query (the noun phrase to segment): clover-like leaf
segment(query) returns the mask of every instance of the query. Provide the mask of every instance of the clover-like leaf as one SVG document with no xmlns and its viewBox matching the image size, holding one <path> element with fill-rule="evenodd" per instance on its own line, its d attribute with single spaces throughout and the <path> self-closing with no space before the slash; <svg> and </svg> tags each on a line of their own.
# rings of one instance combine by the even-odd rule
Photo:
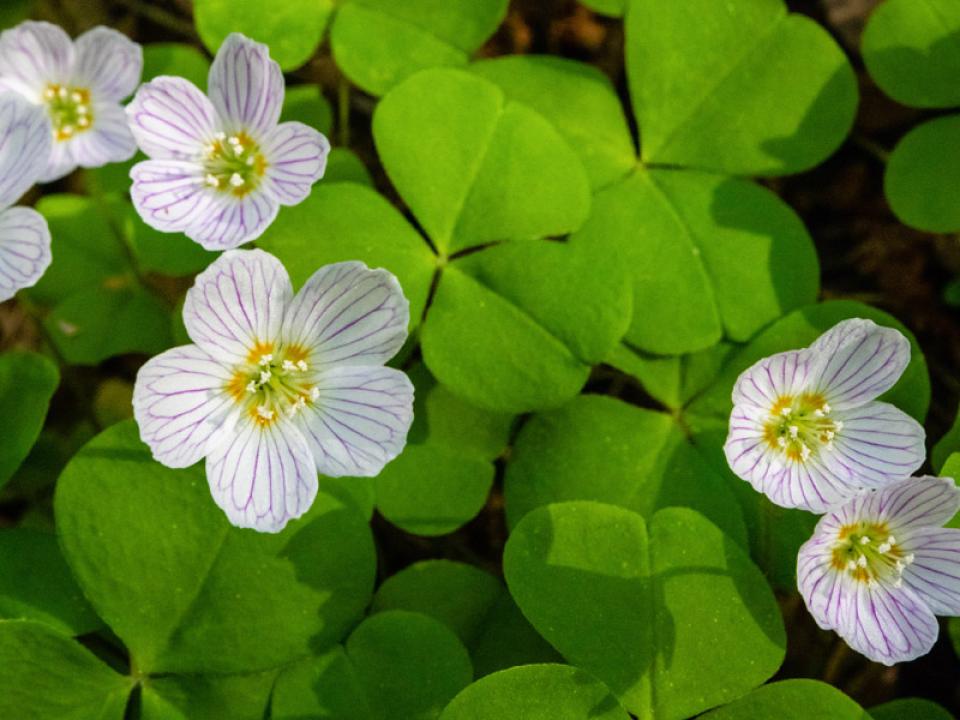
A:
<svg viewBox="0 0 960 720">
<path fill-rule="evenodd" d="M 871 76 L 883 91 L 902 104 L 915 107 L 950 107 L 960 105 L 960 89 L 956 81 L 960 68 L 960 8 L 953 0 L 886 0 L 874 10 L 863 33 L 861 49 L 864 61 Z"/>
<path fill-rule="evenodd" d="M 377 148 L 388 175 L 436 247 L 443 255 L 491 242 L 562 235 L 578 228 L 589 212 L 590 197 L 587 177 L 578 157 L 548 121 L 526 106 L 508 99 L 496 85 L 466 71 L 450 69 L 433 69 L 418 73 L 393 89 L 379 104 L 374 115 L 373 130 Z"/>
<path fill-rule="evenodd" d="M 762 575 L 736 543 L 698 513 L 681 507 L 657 512 L 648 525 L 640 515 L 612 505 L 583 501 L 543 506 L 527 514 L 510 535 L 504 554 L 504 570 L 510 592 L 533 625 L 573 664 L 593 674 L 611 689 L 627 710 L 638 716 L 679 720 L 735 698 L 766 680 L 778 667 L 784 656 L 785 635 L 777 603 Z"/>
<path fill-rule="evenodd" d="M 232 527 L 210 498 L 202 466 L 180 471 L 167 469 L 152 460 L 132 421 L 114 425 L 89 442 L 70 462 L 59 479 L 55 501 L 56 520 L 66 559 L 90 602 L 126 645 L 142 672 L 251 672 L 270 668 L 339 641 L 361 613 L 371 594 L 376 560 L 367 520 L 357 508 L 321 493 L 308 514 L 274 537 Z"/>
<path fill-rule="evenodd" d="M 309 717 L 313 720 L 369 720 L 376 717 L 366 693 L 342 645 L 338 645 L 323 654 L 292 665 L 284 670 L 278 678 L 272 693 L 271 706 L 271 720 L 302 720 Z"/>
<path fill-rule="evenodd" d="M 177 76 L 186 79 L 202 90 L 206 85 L 211 61 L 198 49 L 194 46 L 183 43 L 169 42 L 150 43 L 143 46 L 143 82 L 147 82 L 159 76 Z"/>
<path fill-rule="evenodd" d="M 626 20 L 626 61 L 631 94 L 642 137 L 642 159 L 647 163 L 681 165 L 744 175 L 773 175 L 796 172 L 817 164 L 838 147 L 851 128 L 857 104 L 857 88 L 854 73 L 840 48 L 824 29 L 807 17 L 789 13 L 781 0 L 727 3 L 705 0 L 666 3 L 659 0 L 630 0 Z"/>
<path fill-rule="evenodd" d="M 723 707 L 714 710 L 704 715 L 703 720 L 807 720 L 811 718 L 829 718 L 833 720 L 870 720 L 870 715 L 854 701 L 827 683 L 803 679 L 792 679 L 766 685 Z"/>
<path fill-rule="evenodd" d="M 567 665 L 549 664 L 516 667 L 501 671 L 481 679 L 469 686 L 455 697 L 440 716 L 441 720 L 501 720 L 505 718 L 522 718 L 526 720 L 629 720 L 629 716 L 603 684 L 584 671 Z"/>
<path fill-rule="evenodd" d="M 316 129 L 325 134 L 330 134 L 333 122 L 333 114 L 330 104 L 323 95 L 321 86 L 309 84 L 291 86 L 286 88 L 283 108 L 280 120 L 284 122 L 289 121 L 299 121 Z"/>
<path fill-rule="evenodd" d="M 575 500 L 593 500 L 627 508 L 649 518 L 659 509 L 672 506 L 688 506 L 700 512 L 741 545 L 746 545 L 746 532 L 736 499 L 722 479 L 687 441 L 674 419 L 665 414 L 634 407 L 614 398 L 598 395 L 581 395 L 560 409 L 535 416 L 526 423 L 515 441 L 504 485 L 508 521 L 513 527 L 528 513 L 538 507 L 552 503 Z"/>
<path fill-rule="evenodd" d="M 262 720 L 265 715 L 271 691 L 279 671 L 274 670 L 261 673 L 240 675 L 170 675 L 152 678 L 141 687 L 140 720 L 193 720 L 201 718 L 223 717 L 232 720 Z"/>
<path fill-rule="evenodd" d="M 57 368 L 50 360 L 36 353 L 11 352 L 0 354 L 0 417 L 4 418 L 3 440 L 0 444 L 0 488 L 6 483 L 24 460 L 37 440 L 46 417 L 50 401 L 59 383 L 59 373 Z"/>
<path fill-rule="evenodd" d="M 745 340 L 767 323 L 794 308 L 816 300 L 819 270 L 815 249 L 800 219 L 775 194 L 750 182 L 690 171 L 638 169 L 633 175 L 597 194 L 590 218 L 571 238 L 571 245 L 587 244 L 595 255 L 611 255 L 630 271 L 635 312 L 625 339 L 636 347 L 660 354 L 676 354 L 704 349 L 718 342 L 724 334 L 735 340 Z"/>
<path fill-rule="evenodd" d="M 0 620 L 0 696 L 0 717 L 30 720 L 96 718 L 100 720 L 122 720 L 133 683 L 130 679 L 117 674 L 91 652 L 63 633 L 43 623 L 20 620 Z"/>
<path fill-rule="evenodd" d="M 872 720 L 954 720 L 954 716 L 940 705 L 927 699 L 915 698 L 900 698 L 870 708 L 869 715 Z"/>
</svg>

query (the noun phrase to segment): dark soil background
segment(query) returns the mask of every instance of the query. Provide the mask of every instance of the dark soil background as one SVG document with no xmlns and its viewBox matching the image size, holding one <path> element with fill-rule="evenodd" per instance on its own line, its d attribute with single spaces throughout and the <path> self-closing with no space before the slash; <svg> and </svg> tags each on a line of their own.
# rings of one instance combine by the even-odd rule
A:
<svg viewBox="0 0 960 720">
<path fill-rule="evenodd" d="M 934 393 L 926 428 L 932 445 L 950 427 L 956 414 L 960 385 L 956 371 L 960 366 L 960 246 L 956 236 L 930 235 L 905 227 L 892 215 L 882 191 L 884 156 L 911 127 L 935 114 L 906 108 L 885 97 L 866 74 L 858 48 L 866 18 L 881 0 L 786 0 L 791 10 L 811 17 L 827 29 L 847 53 L 859 77 L 860 107 L 853 132 L 838 152 L 819 167 L 804 174 L 764 181 L 800 214 L 817 245 L 822 271 L 822 298 L 854 298 L 891 312 L 915 332 L 927 358 Z M 933 653 L 903 667 L 889 668 L 867 662 L 830 634 L 818 630 L 797 596 L 781 599 L 789 635 L 789 655 L 778 677 L 816 677 L 832 682 L 867 707 L 898 697 L 930 697 L 960 715 L 960 664 L 944 631 Z M 551 53 L 594 64 L 610 76 L 628 107 L 623 60 L 623 23 L 597 15 L 572 0 L 512 0 L 507 21 L 479 53 L 484 56 L 521 53 Z M 114 26 L 141 43 L 173 40 L 201 45 L 192 25 L 190 0 L 36 0 L 33 17 L 53 21 L 75 35 L 99 23 Z M 381 553 L 380 574 L 385 577 L 424 557 L 445 557 L 470 562 L 498 574 L 505 533 L 501 494 L 496 490 L 482 515 L 453 535 L 432 539 L 409 536 L 377 517 L 374 524 Z M 114 418 L 90 410 L 95 400 L 117 396 L 120 409 L 143 357 L 113 358 L 97 368 L 68 368 L 52 406 L 48 424 L 78 442 Z M 334 128 L 333 143 L 342 145 L 345 138 L 372 171 L 381 192 L 396 199 L 377 161 L 368 127 L 375 101 L 354 90 L 350 96 L 349 125 Z M 0 526 L 15 524 L 26 513 L 47 518 L 57 459 L 51 459 L 48 478 L 17 479 L 0 500 Z M 0 305 L 0 351 L 16 347 L 40 350 L 45 344 L 36 320 L 14 300 Z M 291 82 L 321 83 L 335 110 L 341 77 L 325 44 L 306 66 L 288 76 Z M 44 190 L 83 192 L 81 172 Z M 171 293 L 184 289 L 174 282 Z"/>
</svg>

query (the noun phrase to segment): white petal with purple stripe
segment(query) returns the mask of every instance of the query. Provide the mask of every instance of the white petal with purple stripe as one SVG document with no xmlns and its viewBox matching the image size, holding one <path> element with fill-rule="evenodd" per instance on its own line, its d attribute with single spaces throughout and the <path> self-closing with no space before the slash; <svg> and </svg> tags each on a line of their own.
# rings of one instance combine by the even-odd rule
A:
<svg viewBox="0 0 960 720">
<path fill-rule="evenodd" d="M 208 79 L 208 94 L 217 111 L 223 130 L 228 133 L 246 131 L 263 138 L 277 126 L 283 103 L 285 84 L 279 65 L 270 58 L 267 46 L 253 41 L 239 33 L 231 33 L 223 42 L 211 66 Z"/>
<path fill-rule="evenodd" d="M 75 53 L 73 44 L 68 36 L 60 27 L 46 22 L 26 21 L 0 34 L 0 89 L 8 89 L 21 94 L 33 102 L 41 103 L 43 91 L 47 84 L 65 82 L 69 77 L 74 65 Z"/>
<path fill-rule="evenodd" d="M 214 195 L 204 182 L 201 170 L 196 164 L 180 160 L 149 160 L 135 164 L 129 173 L 133 182 L 131 189 L 131 197 L 140 215 L 149 226 L 164 232 L 181 232 L 192 225 L 201 222 L 213 203 Z"/>
<path fill-rule="evenodd" d="M 51 239 L 46 219 L 31 208 L 15 207 L 0 211 L 0 302 L 10 299 L 18 290 L 35 285 L 51 262 Z"/>
<path fill-rule="evenodd" d="M 191 221 L 183 231 L 186 235 L 206 249 L 214 251 L 232 249 L 259 237 L 275 218 L 279 210 L 279 202 L 267 192 L 255 191 L 240 197 L 227 193 L 217 193 L 206 188 L 209 199 L 202 214 L 194 214 Z"/>
<path fill-rule="evenodd" d="M 15 94 L 7 93 L 0 96 L 0 209 L 7 208 L 19 199 L 38 179 L 44 172 L 52 143 L 50 122 L 43 110 Z"/>
<path fill-rule="evenodd" d="M 130 128 L 138 145 L 145 154 L 154 159 L 183 159 L 198 161 L 204 150 L 215 138 L 217 119 L 213 106 L 206 96 L 191 83 L 183 78 L 161 76 L 141 86 L 126 110 Z M 203 175 L 198 165 L 197 173 Z"/>
<path fill-rule="evenodd" d="M 269 159 L 264 182 L 269 191 L 284 205 L 296 205 L 309 195 L 313 184 L 323 176 L 330 148 L 327 138 L 315 129 L 298 122 L 286 122 L 279 125 L 267 136 L 263 146 L 264 155 Z"/>
<path fill-rule="evenodd" d="M 140 81 L 143 67 L 143 55 L 141 46 L 117 31 L 103 26 L 98 26 L 79 36 L 75 42 L 76 59 L 70 80 L 72 85 L 89 88 L 98 101 L 110 101 L 117 103 L 133 93 Z"/>
<path fill-rule="evenodd" d="M 56 143 L 66 151 L 70 159 L 69 168 L 65 173 L 64 167 L 51 166 L 44 181 L 48 182 L 66 174 L 77 166 L 91 168 L 101 167 L 107 164 L 129 160 L 137 152 L 137 146 L 129 127 L 123 108 L 116 104 L 106 103 L 94 103 L 93 110 L 96 121 L 90 130 L 76 135 L 68 142 Z"/>
</svg>

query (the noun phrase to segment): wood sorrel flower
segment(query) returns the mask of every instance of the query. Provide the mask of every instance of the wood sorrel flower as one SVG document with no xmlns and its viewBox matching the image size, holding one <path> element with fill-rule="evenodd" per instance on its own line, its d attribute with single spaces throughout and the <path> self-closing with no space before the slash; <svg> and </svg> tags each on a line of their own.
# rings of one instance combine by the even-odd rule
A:
<svg viewBox="0 0 960 720">
<path fill-rule="evenodd" d="M 215 250 L 233 248 L 260 236 L 276 216 L 280 205 L 296 205 L 308 196 L 314 183 L 323 176 L 329 149 L 328 140 L 316 130 L 298 122 L 278 123 L 284 97 L 284 80 L 278 64 L 270 59 L 268 48 L 234 32 L 222 43 L 210 70 L 208 84 L 209 99 L 191 83 L 181 78 L 159 77 L 141 87 L 127 109 L 131 128 L 141 149 L 151 158 L 132 168 L 132 199 L 143 220 L 162 232 L 182 232 L 205 248 Z"/>
<path fill-rule="evenodd" d="M 10 206 L 32 185 L 46 168 L 51 146 L 50 122 L 42 110 L 14 93 L 5 93 L 0 96 L 0 302 L 9 299 L 20 289 L 34 285 L 49 265 L 51 260 L 49 229 L 45 218 L 31 208 Z"/>
<path fill-rule="evenodd" d="M 906 338 L 894 329 L 881 327 L 869 320 L 851 319 L 837 324 L 806 349 L 781 353 L 761 360 L 742 373 L 735 384 L 729 432 L 724 449 L 730 469 L 780 506 L 804 508 L 819 513 L 851 497 L 863 488 L 876 488 L 909 475 L 925 461 L 925 432 L 917 422 L 894 406 L 873 400 L 895 384 L 910 360 L 910 346 Z"/>
<path fill-rule="evenodd" d="M 72 41 L 60 27 L 44 22 L 27 21 L 0 34 L 0 89 L 17 92 L 32 102 L 45 108 L 51 120 L 53 141 L 47 166 L 39 181 L 46 182 L 65 176 L 77 167 L 97 167 L 131 158 L 136 153 L 136 145 L 129 129 L 120 101 L 133 92 L 140 81 L 143 61 L 141 47 L 117 31 L 104 27 L 96 27 Z"/>
<path fill-rule="evenodd" d="M 341 262 L 318 269 L 294 297 L 288 273 L 276 258 L 260 250 L 226 252 L 199 275 L 186 297 L 182 317 L 193 344 L 171 349 L 148 361 L 137 374 L 133 404 L 142 439 L 149 445 L 156 460 L 170 467 L 186 467 L 206 456 L 206 473 L 213 497 L 234 525 L 275 533 L 308 509 L 317 493 L 317 472 L 332 476 L 374 476 L 403 449 L 412 418 L 413 387 L 404 372 L 381 366 L 398 351 L 405 339 L 410 308 L 395 277 L 384 269 L 371 270 L 359 262 Z"/>
<path fill-rule="evenodd" d="M 960 509 L 960 491 L 952 479 L 923 477 L 901 480 L 875 491 L 865 491 L 821 518 L 810 540 L 801 547 L 798 558 L 798 586 L 810 612 L 822 628 L 833 630 L 858 652 L 885 665 L 911 660 L 930 651 L 938 635 L 937 615 L 960 615 L 960 530 L 941 527 Z"/>
</svg>

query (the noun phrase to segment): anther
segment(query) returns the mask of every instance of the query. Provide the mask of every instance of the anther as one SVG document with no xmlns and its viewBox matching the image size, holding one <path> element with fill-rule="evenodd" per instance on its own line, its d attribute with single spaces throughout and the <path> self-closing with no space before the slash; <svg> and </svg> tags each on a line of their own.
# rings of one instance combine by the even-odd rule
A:
<svg viewBox="0 0 960 720">
<path fill-rule="evenodd" d="M 273 419 L 275 414 L 273 410 L 271 410 L 263 405 L 259 405 L 256 409 L 258 416 L 268 421 Z"/>
<path fill-rule="evenodd" d="M 79 103 L 84 99 L 81 93 L 77 91 L 73 91 L 70 95 L 70 99 L 75 103 Z"/>
<path fill-rule="evenodd" d="M 298 369 L 302 372 L 306 372 L 308 369 L 308 365 L 305 361 L 301 359 L 301 360 L 297 361 L 296 365 Z"/>
<path fill-rule="evenodd" d="M 255 382 L 251 380 L 246 386 L 246 392 L 252 394 L 256 393 L 257 389 L 257 386 Z"/>
<path fill-rule="evenodd" d="M 284 360 L 282 364 L 282 369 L 287 372 L 291 372 L 295 370 L 295 366 L 293 362 L 289 360 Z"/>
<path fill-rule="evenodd" d="M 862 536 L 860 539 L 860 544 L 865 545 L 869 544 L 871 541 L 869 537 L 867 536 Z"/>
<path fill-rule="evenodd" d="M 271 370 L 267 369 L 260 372 L 259 381 L 260 384 L 264 384 L 270 381 L 272 377 Z"/>
<path fill-rule="evenodd" d="M 811 453 L 811 449 L 805 444 L 801 443 L 801 458 L 804 462 L 810 457 Z"/>
<path fill-rule="evenodd" d="M 785 417 L 789 417 L 792 413 L 792 408 L 788 407 L 786 407 L 781 410 L 781 414 Z"/>
<path fill-rule="evenodd" d="M 220 184 L 219 178 L 218 178 L 212 174 L 207 174 L 205 180 L 206 184 L 214 188 L 218 188 Z"/>
<path fill-rule="evenodd" d="M 68 95 L 69 95 L 68 90 L 64 87 L 60 87 L 58 90 L 58 94 L 59 98 L 64 100 L 67 99 Z"/>
<path fill-rule="evenodd" d="M 320 390 L 315 386 L 310 389 L 309 394 L 311 401 L 316 401 L 320 395 Z"/>
<path fill-rule="evenodd" d="M 235 172 L 231 176 L 229 182 L 234 187 L 239 187 L 244 185 L 244 180 L 240 174 Z"/>
<path fill-rule="evenodd" d="M 273 358 L 273 354 L 265 354 L 260 357 L 259 362 L 260 367 L 266 367 L 272 362 Z"/>
<path fill-rule="evenodd" d="M 795 425 L 789 426 L 789 431 L 791 438 L 797 439 L 799 433 L 799 427 Z"/>
<path fill-rule="evenodd" d="M 828 414 L 832 411 L 831 410 L 830 406 L 826 403 L 824 403 L 821 407 L 822 410 L 824 414 Z"/>
</svg>

